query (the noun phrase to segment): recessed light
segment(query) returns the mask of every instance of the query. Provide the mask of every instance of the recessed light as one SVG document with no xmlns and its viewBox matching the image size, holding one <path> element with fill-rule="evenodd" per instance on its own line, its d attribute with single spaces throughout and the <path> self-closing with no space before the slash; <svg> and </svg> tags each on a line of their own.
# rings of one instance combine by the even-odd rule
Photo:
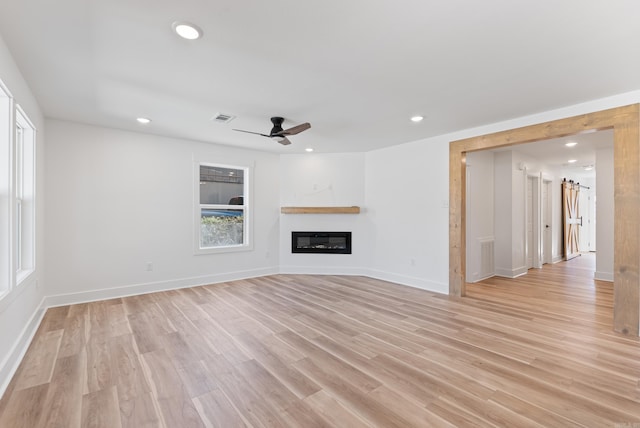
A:
<svg viewBox="0 0 640 428">
<path fill-rule="evenodd" d="M 417 115 L 412 117 L 411 118 L 410 120 L 415 123 L 421 122 L 424 118 L 423 116 Z"/>
<path fill-rule="evenodd" d="M 573 147 L 577 145 L 579 143 L 575 142 L 569 142 L 565 143 L 565 146 L 569 147 Z"/>
<path fill-rule="evenodd" d="M 308 152 L 312 152 L 315 150 L 312 148 L 306 148 L 305 151 Z"/>
<path fill-rule="evenodd" d="M 188 40 L 194 40 L 200 38 L 202 35 L 202 30 L 198 27 L 193 24 L 185 22 L 174 22 L 172 25 L 173 30 L 181 37 Z"/>
<path fill-rule="evenodd" d="M 578 161 L 575 159 L 570 159 L 569 158 L 568 163 L 574 163 Z"/>
<path fill-rule="evenodd" d="M 586 165 L 588 166 L 584 166 L 583 168 L 585 171 L 589 171 L 593 170 L 594 166 L 592 165 Z"/>
<path fill-rule="evenodd" d="M 141 124 L 148 124 L 152 121 L 148 118 L 143 117 L 139 117 L 135 120 Z"/>
</svg>

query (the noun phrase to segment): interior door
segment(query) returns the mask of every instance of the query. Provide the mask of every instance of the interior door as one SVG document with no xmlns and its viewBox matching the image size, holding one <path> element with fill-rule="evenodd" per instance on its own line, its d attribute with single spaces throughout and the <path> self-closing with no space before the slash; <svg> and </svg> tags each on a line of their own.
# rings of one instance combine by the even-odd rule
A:
<svg viewBox="0 0 640 428">
<path fill-rule="evenodd" d="M 534 251 L 533 216 L 534 209 L 533 194 L 534 181 L 533 177 L 527 177 L 526 214 L 526 251 L 527 269 L 533 268 L 534 264 L 533 257 Z"/>
<path fill-rule="evenodd" d="M 563 227 L 564 237 L 563 241 L 564 247 L 564 259 L 569 260 L 580 255 L 579 246 L 580 227 L 582 220 L 580 216 L 579 203 L 579 194 L 580 188 L 578 184 L 571 181 L 563 180 L 562 185 L 563 215 Z"/>
<path fill-rule="evenodd" d="M 590 190 L 583 188 L 579 195 L 579 202 L 580 212 L 582 220 L 582 227 L 579 228 L 580 237 L 579 238 L 580 252 L 583 253 L 590 251 L 589 247 L 591 238 L 590 235 L 590 230 L 589 226 L 590 222 L 589 209 Z"/>
<path fill-rule="evenodd" d="M 543 203 L 542 211 L 543 215 L 542 228 L 542 263 L 552 263 L 551 230 L 551 190 L 550 188 L 551 182 L 544 180 L 542 188 L 542 205 Z"/>
</svg>

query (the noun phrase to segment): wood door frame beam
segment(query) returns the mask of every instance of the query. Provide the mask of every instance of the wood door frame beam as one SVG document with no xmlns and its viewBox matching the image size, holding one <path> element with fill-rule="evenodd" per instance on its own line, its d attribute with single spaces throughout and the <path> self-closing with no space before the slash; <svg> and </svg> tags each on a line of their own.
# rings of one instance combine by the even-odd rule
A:
<svg viewBox="0 0 640 428">
<path fill-rule="evenodd" d="M 614 230 L 614 304 L 613 325 L 615 331 L 629 335 L 638 336 L 640 319 L 640 103 L 627 106 L 620 107 L 460 140 L 450 142 L 449 169 L 449 295 L 461 297 L 465 295 L 466 262 L 465 258 L 466 244 L 466 191 L 465 187 L 466 153 L 476 151 L 526 143 L 609 129 L 614 129 Z"/>
</svg>

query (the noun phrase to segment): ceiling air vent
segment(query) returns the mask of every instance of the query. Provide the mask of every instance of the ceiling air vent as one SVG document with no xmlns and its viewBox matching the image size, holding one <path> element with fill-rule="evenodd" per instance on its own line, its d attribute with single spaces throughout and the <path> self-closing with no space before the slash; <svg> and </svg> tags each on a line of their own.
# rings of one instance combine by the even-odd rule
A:
<svg viewBox="0 0 640 428">
<path fill-rule="evenodd" d="M 211 120 L 215 122 L 222 123 L 227 123 L 231 121 L 236 117 L 231 115 L 221 113 L 217 113 L 217 114 L 213 116 Z"/>
</svg>

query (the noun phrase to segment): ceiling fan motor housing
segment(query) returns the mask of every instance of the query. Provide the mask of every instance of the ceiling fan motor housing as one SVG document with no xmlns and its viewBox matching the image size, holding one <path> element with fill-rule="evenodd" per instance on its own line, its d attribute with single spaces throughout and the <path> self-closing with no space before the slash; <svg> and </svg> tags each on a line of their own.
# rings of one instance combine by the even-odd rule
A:
<svg viewBox="0 0 640 428">
<path fill-rule="evenodd" d="M 282 125 L 284 121 L 284 118 L 280 117 L 272 117 L 271 120 L 274 126 L 270 132 L 270 136 L 273 136 L 282 132 L 283 130 Z"/>
</svg>

